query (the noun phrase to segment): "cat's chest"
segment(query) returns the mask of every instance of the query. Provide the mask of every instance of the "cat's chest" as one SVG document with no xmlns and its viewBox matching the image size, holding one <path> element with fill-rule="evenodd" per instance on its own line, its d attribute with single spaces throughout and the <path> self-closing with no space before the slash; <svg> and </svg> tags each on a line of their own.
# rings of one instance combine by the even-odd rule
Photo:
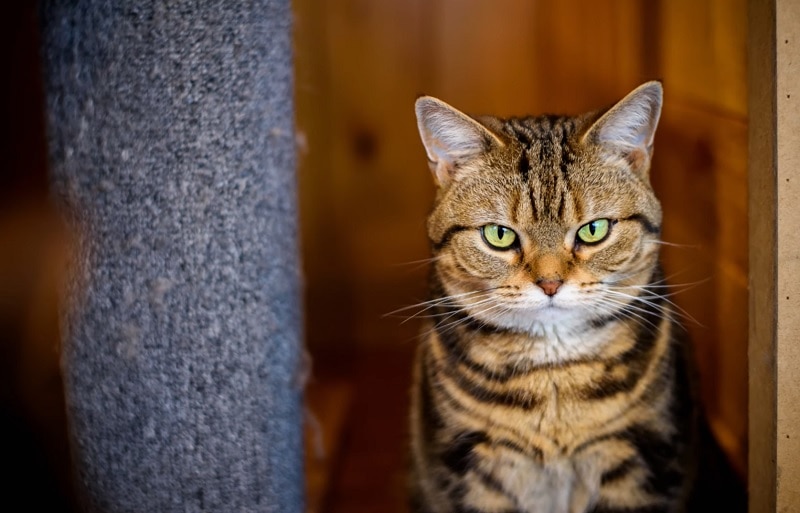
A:
<svg viewBox="0 0 800 513">
<path fill-rule="evenodd" d="M 484 462 L 490 467 L 499 487 L 518 511 L 544 511 L 556 513 L 582 513 L 590 510 L 597 501 L 600 489 L 603 463 L 603 455 L 598 453 L 568 457 L 562 456 L 540 459 L 523 457 L 512 452 L 506 452 Z"/>
<path fill-rule="evenodd" d="M 495 432 L 500 436 L 510 436 L 523 444 L 538 447 L 545 453 L 554 457 L 570 453 L 594 433 L 614 426 L 633 406 L 630 402 L 631 396 L 627 394 L 616 394 L 601 398 L 583 397 L 593 390 L 597 379 L 595 375 L 602 373 L 602 364 L 596 364 L 601 369 L 595 372 L 588 363 L 585 369 L 570 368 L 537 372 L 522 378 L 510 380 L 502 387 L 490 388 L 484 383 L 487 389 L 496 394 L 527 399 L 526 407 L 499 403 L 487 404 L 473 411 L 474 415 L 482 420 L 488 432 Z"/>
<path fill-rule="evenodd" d="M 505 353 L 494 349 L 504 340 L 499 337 L 484 344 L 475 344 L 466 351 L 466 360 L 472 364 L 456 363 L 456 383 L 471 385 L 486 397 L 509 399 L 502 401 L 489 401 L 474 405 L 474 413 L 483 418 L 489 427 L 495 425 L 519 432 L 522 437 L 533 437 L 536 445 L 552 448 L 563 453 L 580 444 L 588 434 L 611 426 L 632 410 L 638 408 L 645 387 L 637 385 L 638 378 L 652 371 L 651 365 L 633 365 L 616 360 L 613 356 L 631 348 L 636 342 L 627 332 L 607 330 L 580 337 L 559 337 L 554 340 L 545 339 L 526 344 L 513 340 L 506 344 Z M 573 351 L 571 347 L 580 345 L 581 341 L 585 347 L 595 347 L 593 354 Z"/>
<path fill-rule="evenodd" d="M 609 421 L 614 412 L 607 412 L 595 405 L 578 406 L 560 396 L 557 385 L 547 384 L 546 397 L 534 408 L 527 411 L 492 408 L 486 412 L 477 428 L 487 434 L 489 439 L 500 441 L 501 448 L 484 455 L 490 460 L 495 460 L 499 466 L 507 465 L 518 470 L 529 467 L 552 474 L 552 479 L 560 479 L 572 482 L 568 468 L 591 468 L 595 459 L 603 457 L 595 452 L 584 456 L 582 448 L 598 434 L 603 432 L 605 426 L 616 424 Z M 537 392 L 542 393 L 542 387 L 537 387 Z"/>
<path fill-rule="evenodd" d="M 526 411 L 497 409 L 485 417 L 484 428 L 493 442 L 488 446 L 478 450 L 486 470 L 497 478 L 498 485 L 519 511 L 573 513 L 589 512 L 598 500 L 603 476 L 619 462 L 635 456 L 634 446 L 608 435 L 619 432 L 628 419 L 628 415 L 639 415 L 638 408 L 627 408 L 623 414 L 612 400 L 608 405 L 599 400 L 583 404 L 565 399 L 558 383 L 547 381 L 543 383 L 532 383 L 531 388 L 543 398 L 536 408 Z"/>
</svg>

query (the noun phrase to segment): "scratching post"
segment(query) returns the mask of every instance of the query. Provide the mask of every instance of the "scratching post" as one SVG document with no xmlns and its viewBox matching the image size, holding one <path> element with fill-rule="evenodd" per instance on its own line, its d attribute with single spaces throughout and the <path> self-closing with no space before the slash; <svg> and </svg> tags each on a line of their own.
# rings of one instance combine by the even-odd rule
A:
<svg viewBox="0 0 800 513">
<path fill-rule="evenodd" d="M 71 439 L 80 494 L 88 512 L 302 512 L 301 387 L 298 381 L 300 322 L 289 0 L 220 1 L 53 1 L 42 2 L 41 13 L 49 148 L 53 187 L 76 233 L 76 263 L 65 302 L 62 356 Z"/>
</svg>

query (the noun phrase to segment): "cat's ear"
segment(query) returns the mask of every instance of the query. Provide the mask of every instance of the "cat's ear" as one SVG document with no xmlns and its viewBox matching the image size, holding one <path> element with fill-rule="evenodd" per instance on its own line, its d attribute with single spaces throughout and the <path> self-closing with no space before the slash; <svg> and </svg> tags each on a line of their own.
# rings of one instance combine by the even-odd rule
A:
<svg viewBox="0 0 800 513">
<path fill-rule="evenodd" d="M 660 82 L 652 81 L 643 84 L 634 90 L 603 114 L 585 133 L 582 139 L 584 143 L 599 145 L 612 154 L 622 157 L 628 161 L 633 171 L 647 179 L 653 147 L 654 136 L 660 116 L 663 98 L 663 90 Z"/>
<path fill-rule="evenodd" d="M 415 108 L 419 132 L 427 154 L 431 169 L 438 186 L 445 186 L 459 178 L 460 171 L 470 162 L 493 147 L 500 147 L 504 145 L 500 138 L 479 122 L 436 98 L 423 96 L 416 101 Z"/>
</svg>

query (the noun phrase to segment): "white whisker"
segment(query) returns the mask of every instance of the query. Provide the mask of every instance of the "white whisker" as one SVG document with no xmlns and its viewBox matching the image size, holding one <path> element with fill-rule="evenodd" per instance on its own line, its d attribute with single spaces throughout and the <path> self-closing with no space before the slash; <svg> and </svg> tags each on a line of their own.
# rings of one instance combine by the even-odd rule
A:
<svg viewBox="0 0 800 513">
<path fill-rule="evenodd" d="M 701 326 L 703 325 L 690 314 L 674 302 L 667 298 L 666 295 L 654 294 L 636 296 L 615 290 L 607 289 L 604 292 L 628 299 L 631 299 L 631 303 L 638 301 L 652 307 L 658 308 L 658 304 L 651 300 L 658 298 L 669 304 L 672 308 L 668 309 L 670 313 L 673 313 L 686 320 Z M 637 308 L 643 311 L 647 311 L 645 309 Z"/>
<path fill-rule="evenodd" d="M 444 321 L 458 314 L 460 310 L 458 305 L 445 305 L 451 307 L 455 307 L 453 311 L 447 311 L 433 314 L 421 315 L 421 314 L 430 309 L 441 305 L 432 305 L 423 310 L 412 315 L 403 320 L 401 324 L 406 322 L 415 318 L 433 318 L 442 317 Z M 474 303 L 468 303 L 471 307 L 484 305 L 493 302 L 495 298 L 487 297 L 489 298 L 482 299 Z"/>
<path fill-rule="evenodd" d="M 424 264 L 433 262 L 437 261 L 443 257 L 439 256 L 433 257 L 405 262 L 390 264 L 393 266 L 404 266 L 409 265 Z"/>
<path fill-rule="evenodd" d="M 621 316 L 633 319 L 634 318 L 653 327 L 654 329 L 658 329 L 658 324 L 653 323 L 651 320 L 646 318 L 642 313 L 652 313 L 649 311 L 642 308 L 633 306 L 629 303 L 606 297 L 604 301 L 621 306 L 616 312 Z"/>
<path fill-rule="evenodd" d="M 686 244 L 681 244 L 675 243 L 659 240 L 649 240 L 644 243 L 663 245 L 666 246 L 681 248 L 694 249 L 699 249 L 701 246 L 697 244 L 690 245 Z"/>
<path fill-rule="evenodd" d="M 433 307 L 445 304 L 452 301 L 452 305 L 456 305 L 456 299 L 462 299 L 479 294 L 488 294 L 500 287 L 485 289 L 458 294 L 451 295 L 420 302 L 415 304 L 406 306 L 384 314 L 383 317 L 387 317 L 402 312 L 412 309 L 426 306 Z"/>
<path fill-rule="evenodd" d="M 480 321 L 477 317 L 499 308 L 503 309 L 508 307 L 503 304 L 499 303 L 474 313 L 468 313 L 469 317 L 462 319 L 458 319 L 449 323 L 442 324 L 440 321 L 433 329 L 439 332 L 447 332 L 452 330 L 464 323 L 469 322 L 470 318 Z M 482 326 L 486 324 L 482 322 Z"/>
<path fill-rule="evenodd" d="M 419 270 L 429 266 L 429 264 L 435 263 L 443 257 L 440 256 L 423 259 L 406 262 L 387 264 L 393 267 L 405 267 L 408 273 L 412 273 Z"/>
</svg>

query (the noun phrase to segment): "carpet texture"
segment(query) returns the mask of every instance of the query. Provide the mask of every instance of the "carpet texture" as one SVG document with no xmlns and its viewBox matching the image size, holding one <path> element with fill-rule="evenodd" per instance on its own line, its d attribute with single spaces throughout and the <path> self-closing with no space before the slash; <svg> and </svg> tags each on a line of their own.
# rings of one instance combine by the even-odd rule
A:
<svg viewBox="0 0 800 513">
<path fill-rule="evenodd" d="M 71 438 L 81 497 L 88 512 L 300 512 L 303 508 L 301 425 L 301 386 L 298 375 L 301 324 L 291 59 L 290 0 L 212 1 L 54 1 L 40 3 L 50 164 L 54 192 L 76 232 L 76 265 L 65 303 L 62 357 Z"/>
</svg>

